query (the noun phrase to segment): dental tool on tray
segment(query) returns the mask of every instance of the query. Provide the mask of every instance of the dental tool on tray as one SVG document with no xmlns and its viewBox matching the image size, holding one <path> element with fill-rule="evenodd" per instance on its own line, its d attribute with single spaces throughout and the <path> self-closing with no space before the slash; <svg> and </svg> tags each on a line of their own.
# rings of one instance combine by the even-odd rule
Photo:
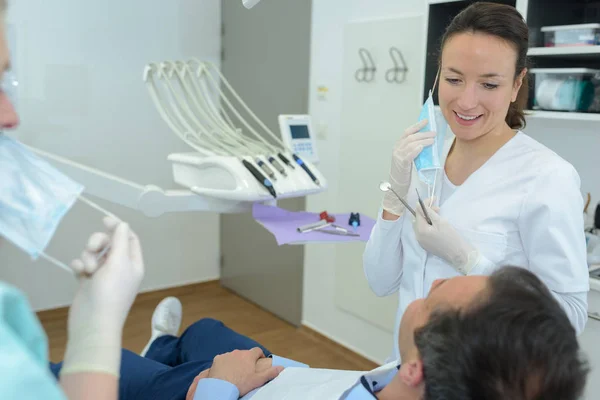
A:
<svg viewBox="0 0 600 400">
<path fill-rule="evenodd" d="M 176 182 L 188 187 L 196 193 L 227 199 L 254 201 L 267 200 L 259 188 L 253 190 L 252 178 L 273 198 L 294 197 L 323 191 L 327 186 L 325 180 L 316 167 L 293 152 L 252 112 L 213 63 L 193 59 L 189 61 L 168 61 L 147 66 L 143 77 L 150 95 L 161 116 L 176 135 L 198 153 L 171 154 L 168 159 L 173 162 L 173 169 Z M 253 127 L 240 113 L 222 89 L 227 90 L 240 107 L 258 127 Z M 210 178 L 200 172 L 204 169 L 213 173 L 218 171 L 219 178 Z M 236 127 L 234 117 L 243 128 Z M 268 141 L 259 131 L 268 136 Z M 294 163 L 301 168 L 296 169 Z"/>
<path fill-rule="evenodd" d="M 338 235 L 345 236 L 355 236 L 357 237 L 361 235 L 351 232 L 344 228 L 327 221 L 328 220 L 323 219 L 315 223 L 308 224 L 298 227 L 297 230 L 300 233 L 306 233 L 316 231 L 328 234 Z M 328 227 L 334 228 L 332 230 L 324 230 Z"/>
</svg>

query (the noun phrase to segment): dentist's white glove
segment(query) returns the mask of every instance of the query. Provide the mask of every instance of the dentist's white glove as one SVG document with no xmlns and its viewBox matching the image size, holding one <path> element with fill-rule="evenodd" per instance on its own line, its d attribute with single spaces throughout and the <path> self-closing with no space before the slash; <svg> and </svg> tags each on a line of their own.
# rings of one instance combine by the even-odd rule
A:
<svg viewBox="0 0 600 400">
<path fill-rule="evenodd" d="M 457 270 L 464 275 L 468 275 L 475 266 L 478 265 L 482 257 L 477 249 L 465 240 L 448 221 L 439 215 L 439 210 L 436 206 L 432 208 L 427 205 L 431 202 L 428 199 L 424 201 L 428 215 L 432 221 L 432 225 L 429 225 L 425 218 L 420 203 L 415 206 L 416 217 L 414 220 L 413 225 L 416 238 L 421 247 L 429 253 L 441 258 L 450 264 Z"/>
<path fill-rule="evenodd" d="M 120 222 L 106 217 L 104 221 L 109 233 L 99 233 L 92 235 L 80 259 L 73 262 L 71 267 L 79 272 L 79 287 L 69 311 L 68 328 L 68 341 L 61 375 L 85 372 L 99 372 L 119 376 L 121 356 L 122 329 L 132 304 L 137 294 L 144 272 L 144 265 L 139 240 L 126 223 Z M 110 246 L 108 252 L 97 262 L 97 257 L 106 246 Z"/>
<path fill-rule="evenodd" d="M 414 160 L 426 146 L 433 145 L 435 136 L 435 132 L 419 132 L 427 123 L 426 119 L 406 129 L 402 136 L 396 143 L 393 150 L 389 181 L 393 190 L 401 197 L 404 198 L 408 192 L 411 180 L 412 167 Z M 394 215 L 401 216 L 405 209 L 402 203 L 392 191 L 385 192 L 382 204 L 383 209 Z"/>
</svg>

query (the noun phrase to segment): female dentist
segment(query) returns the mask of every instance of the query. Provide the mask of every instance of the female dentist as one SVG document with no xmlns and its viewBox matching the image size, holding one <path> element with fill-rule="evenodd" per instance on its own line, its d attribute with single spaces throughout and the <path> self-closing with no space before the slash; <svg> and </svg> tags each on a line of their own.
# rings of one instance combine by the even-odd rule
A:
<svg viewBox="0 0 600 400">
<path fill-rule="evenodd" d="M 397 328 L 407 305 L 415 299 L 425 297 L 434 281 L 460 275 L 487 275 L 504 264 L 528 268 L 542 279 L 564 309 L 578 333 L 582 331 L 587 320 L 587 295 L 589 284 L 582 216 L 583 204 L 578 173 L 567 161 L 520 131 L 525 125 L 523 109 L 527 102 L 527 71 L 528 27 L 516 9 L 509 6 L 479 2 L 470 6 L 454 18 L 443 37 L 439 62 L 439 101 L 441 113 L 455 137 L 439 145 L 443 148 L 432 207 L 425 200 L 425 209 L 431 221 L 430 226 L 417 202 L 416 189 L 427 194 L 428 186 L 421 182 L 413 163 L 423 149 L 435 142 L 436 132 L 418 132 L 426 126 L 426 120 L 408 128 L 394 147 L 390 177 L 392 190 L 415 206 L 416 216 L 411 215 L 391 190 L 385 193 L 380 214 L 364 253 L 364 270 L 370 286 L 377 296 L 385 296 L 398 292 L 399 296 L 393 357 L 399 359 Z"/>
<path fill-rule="evenodd" d="M 118 386 L 121 352 L 122 329 L 144 274 L 144 266 L 138 238 L 125 224 L 108 218 L 105 222 L 109 233 L 97 233 L 91 236 L 79 260 L 72 262 L 72 268 L 78 277 L 79 285 L 69 311 L 68 324 L 68 336 L 64 366 L 58 383 L 49 370 L 47 338 L 35 314 L 24 296 L 17 288 L 0 281 L 0 396 L 4 399 L 41 399 L 50 400 L 63 399 L 116 400 L 118 396 Z M 14 200 L 27 204 L 41 200 L 28 198 L 25 170 L 14 180 L 16 170 L 20 164 L 16 165 L 3 156 L 10 155 L 13 148 L 8 147 L 12 142 L 5 137 L 0 143 L 0 234 L 12 238 L 17 234 L 25 233 L 28 237 L 36 237 L 36 232 L 18 232 L 23 225 L 18 219 L 26 213 L 14 205 Z M 4 91 L 0 91 L 0 126 L 2 130 L 17 127 L 18 117 L 13 106 Z M 9 64 L 9 58 L 5 33 L 5 18 L 6 0 L 0 0 L 0 75 L 4 80 Z M 98 262 L 99 251 L 110 245 L 110 251 Z M 5 268 L 11 267 L 2 263 Z"/>
</svg>

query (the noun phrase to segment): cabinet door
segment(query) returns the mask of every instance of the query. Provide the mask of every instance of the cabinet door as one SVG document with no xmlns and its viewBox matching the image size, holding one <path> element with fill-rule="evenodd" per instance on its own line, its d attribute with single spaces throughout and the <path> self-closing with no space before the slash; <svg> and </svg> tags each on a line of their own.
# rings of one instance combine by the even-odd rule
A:
<svg viewBox="0 0 600 400">
<path fill-rule="evenodd" d="M 274 132 L 279 132 L 277 117 L 281 114 L 308 114 L 308 88 L 310 60 L 311 1 L 279 0 L 262 2 L 250 12 L 242 6 L 242 1 L 222 0 L 223 36 L 223 52 L 222 70 L 227 79 L 256 115 Z M 272 234 L 258 224 L 253 218 L 251 213 L 239 214 L 222 214 L 220 218 L 221 272 L 221 284 L 238 294 L 296 326 L 301 325 L 303 285 L 304 246 L 278 246 Z M 303 196 L 278 201 L 278 206 L 293 211 L 305 211 L 306 201 Z M 242 113 L 246 119 L 248 114 Z"/>
</svg>

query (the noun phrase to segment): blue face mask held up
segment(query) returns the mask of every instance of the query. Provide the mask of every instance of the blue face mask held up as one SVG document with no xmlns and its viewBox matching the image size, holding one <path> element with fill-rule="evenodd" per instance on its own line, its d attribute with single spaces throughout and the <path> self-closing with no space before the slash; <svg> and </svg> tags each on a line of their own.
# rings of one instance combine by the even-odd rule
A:
<svg viewBox="0 0 600 400">
<path fill-rule="evenodd" d="M 418 121 L 428 119 L 428 124 L 419 131 L 422 132 L 436 132 L 433 144 L 424 148 L 421 152 L 415 159 L 415 166 L 421 181 L 428 185 L 430 198 L 434 193 L 437 174 L 442 167 L 441 163 L 444 141 L 448 125 L 441 112 L 436 112 L 433 100 L 432 93 L 434 89 L 437 82 L 437 76 L 433 88 L 430 93 L 421 110 Z"/>
<path fill-rule="evenodd" d="M 54 264 L 71 271 L 69 267 L 47 255 L 44 252 L 61 221 L 79 198 L 94 207 L 108 215 L 112 215 L 88 200 L 81 197 L 84 187 L 63 174 L 31 151 L 27 147 L 16 140 L 0 133 L 0 235 L 4 237 L 25 252 L 35 261 L 41 256 Z"/>
</svg>

